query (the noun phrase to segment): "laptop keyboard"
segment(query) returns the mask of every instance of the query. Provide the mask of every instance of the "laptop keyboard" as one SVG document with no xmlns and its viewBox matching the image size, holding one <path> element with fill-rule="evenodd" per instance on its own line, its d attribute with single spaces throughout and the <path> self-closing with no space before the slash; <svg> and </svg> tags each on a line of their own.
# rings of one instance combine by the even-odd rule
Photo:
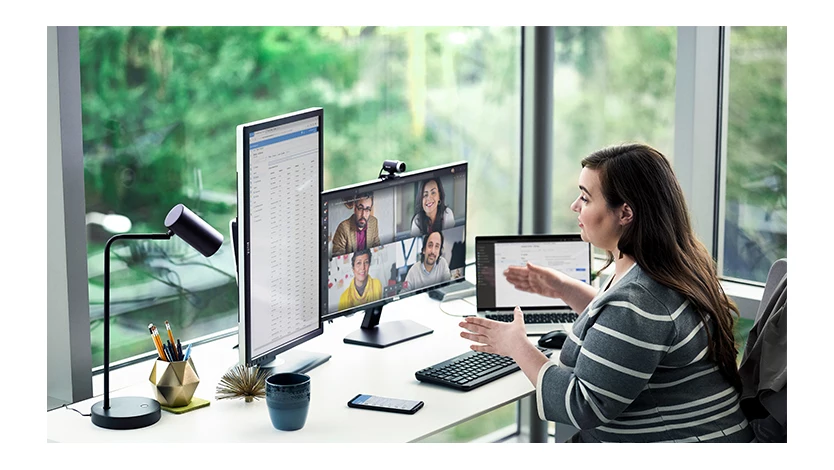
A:
<svg viewBox="0 0 834 470">
<path fill-rule="evenodd" d="M 548 312 L 550 313 L 539 312 L 525 313 L 524 314 L 524 322 L 529 325 L 534 324 L 567 324 L 575 322 L 579 315 L 574 312 L 562 313 Z M 509 322 L 513 321 L 514 315 L 512 314 L 496 313 L 488 313 L 484 314 L 485 318 L 497 321 Z"/>
</svg>

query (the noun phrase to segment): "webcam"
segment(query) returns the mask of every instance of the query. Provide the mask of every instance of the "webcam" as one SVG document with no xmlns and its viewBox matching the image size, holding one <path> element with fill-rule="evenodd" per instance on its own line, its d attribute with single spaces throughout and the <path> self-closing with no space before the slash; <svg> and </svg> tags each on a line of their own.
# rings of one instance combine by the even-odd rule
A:
<svg viewBox="0 0 834 470">
<path fill-rule="evenodd" d="M 403 173 L 406 169 L 406 163 L 401 161 L 393 160 L 385 160 L 379 174 L 379 179 L 387 179 L 396 177 L 398 173 Z M 388 174 L 383 175 L 384 172 Z"/>
</svg>

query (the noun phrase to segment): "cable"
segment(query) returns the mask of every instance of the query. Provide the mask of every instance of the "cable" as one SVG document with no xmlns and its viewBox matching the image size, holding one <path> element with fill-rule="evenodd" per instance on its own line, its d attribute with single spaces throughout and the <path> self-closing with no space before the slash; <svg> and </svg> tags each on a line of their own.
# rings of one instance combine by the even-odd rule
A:
<svg viewBox="0 0 834 470">
<path fill-rule="evenodd" d="M 466 298 L 460 298 L 458 299 L 453 299 L 449 301 L 441 301 L 439 304 L 439 309 L 444 313 L 450 316 L 457 317 L 462 317 L 475 316 L 472 314 L 459 314 L 451 313 L 447 311 L 443 308 L 443 304 L 448 302 L 452 302 L 456 300 L 462 300 L 470 305 L 477 306 Z"/>
<path fill-rule="evenodd" d="M 76 409 L 68 407 L 66 403 L 65 405 L 64 403 L 63 408 L 74 411 L 78 413 L 82 416 L 87 417 L 91 416 L 91 412 L 90 414 L 85 414 Z"/>
</svg>

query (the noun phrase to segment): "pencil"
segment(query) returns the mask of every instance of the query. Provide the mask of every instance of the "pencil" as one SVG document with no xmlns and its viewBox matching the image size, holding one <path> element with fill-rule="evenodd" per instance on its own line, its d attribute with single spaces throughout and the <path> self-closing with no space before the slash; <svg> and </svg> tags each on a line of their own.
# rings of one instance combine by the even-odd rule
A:
<svg viewBox="0 0 834 470">
<path fill-rule="evenodd" d="M 160 350 L 162 350 L 162 359 L 168 361 L 167 356 L 164 351 L 163 343 L 161 339 L 161 337 L 156 326 L 154 326 L 153 329 L 154 334 Z"/>
<path fill-rule="evenodd" d="M 156 333 L 155 335 L 155 326 L 151 323 L 148 328 L 152 336 L 153 341 L 158 353 L 160 359 L 164 360 L 166 359 L 162 347 L 161 342 Z"/>
<path fill-rule="evenodd" d="M 166 319 L 165 324 L 170 342 L 170 344 L 172 348 L 176 343 L 169 323 Z M 174 356 L 174 360 L 177 361 L 178 359 L 175 354 Z M 175 350 L 172 349 L 171 353 L 175 353 Z"/>
<path fill-rule="evenodd" d="M 160 351 L 160 355 L 162 360 L 167 360 L 167 356 L 165 355 L 163 346 L 160 335 L 159 335 L 157 327 L 154 325 L 152 329 L 153 331 L 154 338 L 157 345 L 158 351 Z"/>
</svg>

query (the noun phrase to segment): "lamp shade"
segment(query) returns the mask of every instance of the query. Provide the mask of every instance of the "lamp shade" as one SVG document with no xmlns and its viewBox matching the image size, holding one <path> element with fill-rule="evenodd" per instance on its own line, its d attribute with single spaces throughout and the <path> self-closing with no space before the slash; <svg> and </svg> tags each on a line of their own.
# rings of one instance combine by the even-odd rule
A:
<svg viewBox="0 0 834 470">
<path fill-rule="evenodd" d="M 219 232 L 182 204 L 178 204 L 170 210 L 165 219 L 165 226 L 181 239 L 182 239 L 206 257 L 209 257 L 216 253 L 222 244 L 224 238 Z"/>
</svg>

